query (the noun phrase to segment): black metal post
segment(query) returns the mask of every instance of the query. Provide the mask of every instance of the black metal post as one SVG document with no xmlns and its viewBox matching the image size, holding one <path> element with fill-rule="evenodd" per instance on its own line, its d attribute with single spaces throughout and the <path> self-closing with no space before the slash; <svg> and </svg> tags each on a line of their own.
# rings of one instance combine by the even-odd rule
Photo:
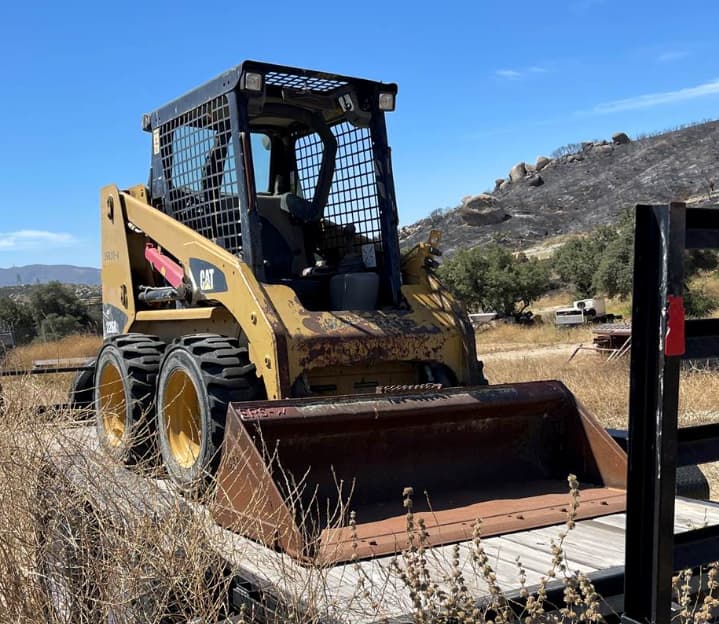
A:
<svg viewBox="0 0 719 624">
<path fill-rule="evenodd" d="M 683 289 L 683 253 L 685 245 L 684 220 L 684 204 L 673 204 L 669 206 L 637 206 L 636 218 L 632 344 L 629 410 L 629 455 L 627 512 L 624 620 L 669 624 L 670 616 L 674 540 L 673 527 L 677 456 L 677 412 L 680 356 L 667 354 L 668 320 L 670 301 L 681 304 Z"/>
</svg>

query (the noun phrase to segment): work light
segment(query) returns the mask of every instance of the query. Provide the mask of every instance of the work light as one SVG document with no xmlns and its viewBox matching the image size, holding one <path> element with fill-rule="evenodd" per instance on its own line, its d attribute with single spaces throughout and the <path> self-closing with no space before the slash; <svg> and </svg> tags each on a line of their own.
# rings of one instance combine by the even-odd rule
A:
<svg viewBox="0 0 719 624">
<path fill-rule="evenodd" d="M 383 111 L 395 111 L 395 94 L 390 92 L 380 92 L 378 100 L 379 109 Z"/>
<path fill-rule="evenodd" d="M 263 88 L 263 75 L 255 72 L 244 72 L 241 79 L 241 88 L 246 91 L 261 92 Z"/>
</svg>

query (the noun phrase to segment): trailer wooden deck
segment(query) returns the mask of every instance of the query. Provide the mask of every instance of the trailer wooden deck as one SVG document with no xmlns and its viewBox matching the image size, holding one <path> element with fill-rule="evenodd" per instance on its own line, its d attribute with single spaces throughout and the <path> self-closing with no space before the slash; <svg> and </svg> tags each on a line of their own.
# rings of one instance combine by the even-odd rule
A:
<svg viewBox="0 0 719 624">
<path fill-rule="evenodd" d="M 301 609 L 303 605 L 311 604 L 319 611 L 320 621 L 335 624 L 409 621 L 412 605 L 409 593 L 394 568 L 395 555 L 319 568 L 300 564 L 286 555 L 272 550 L 258 543 L 220 528 L 212 519 L 207 508 L 186 501 L 165 480 L 146 478 L 114 464 L 98 448 L 94 427 L 78 427 L 63 430 L 67 435 L 60 437 L 52 453 L 52 461 L 96 507 L 111 506 L 114 514 L 122 505 L 128 514 L 152 514 L 161 525 L 164 510 L 183 508 L 189 511 L 204 528 L 214 548 L 248 586 L 263 591 L 277 600 Z M 526 587 L 537 585 L 552 567 L 552 547 L 565 529 L 564 524 L 482 539 L 481 543 L 503 591 L 510 594 L 521 589 L 517 561 L 521 562 L 526 574 Z M 593 519 L 578 521 L 563 543 L 568 569 L 591 576 L 624 566 L 625 513 L 617 513 Z M 719 504 L 677 498 L 674 527 L 677 533 L 710 525 L 719 525 Z M 459 543 L 459 566 L 469 591 L 479 600 L 489 595 L 488 585 L 474 566 L 473 545 L 471 541 Z M 446 589 L 455 545 L 431 548 L 426 554 L 427 566 L 434 581 Z M 97 477 L 100 465 L 104 474 L 111 470 L 111 478 Z"/>
</svg>

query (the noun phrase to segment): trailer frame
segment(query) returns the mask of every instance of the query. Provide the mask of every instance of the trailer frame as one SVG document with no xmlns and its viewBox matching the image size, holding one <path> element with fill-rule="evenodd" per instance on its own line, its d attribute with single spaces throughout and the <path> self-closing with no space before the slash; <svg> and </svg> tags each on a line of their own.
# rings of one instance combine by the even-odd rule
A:
<svg viewBox="0 0 719 624">
<path fill-rule="evenodd" d="M 670 624 L 672 603 L 671 586 L 675 570 L 695 568 L 719 559 L 719 526 L 708 526 L 675 536 L 673 528 L 675 505 L 676 471 L 678 465 L 719 460 L 719 423 L 678 429 L 678 403 L 681 359 L 719 357 L 719 319 L 685 320 L 683 301 L 685 288 L 684 253 L 686 249 L 719 249 L 719 210 L 715 208 L 688 208 L 682 202 L 665 205 L 638 205 L 636 212 L 634 261 L 634 289 L 632 321 L 628 445 L 628 477 L 623 622 Z"/>
</svg>

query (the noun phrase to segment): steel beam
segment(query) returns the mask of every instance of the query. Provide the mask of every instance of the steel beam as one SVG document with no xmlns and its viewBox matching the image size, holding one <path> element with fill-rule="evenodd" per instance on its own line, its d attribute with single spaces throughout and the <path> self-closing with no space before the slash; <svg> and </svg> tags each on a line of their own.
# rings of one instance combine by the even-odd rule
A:
<svg viewBox="0 0 719 624">
<path fill-rule="evenodd" d="M 669 624 L 671 615 L 671 592 L 674 541 L 673 526 L 677 457 L 677 417 L 680 356 L 671 354 L 668 332 L 679 330 L 669 322 L 670 298 L 681 298 L 683 293 L 683 254 L 685 245 L 684 204 L 637 206 L 636 221 L 629 412 L 629 446 L 624 616 L 626 620 Z"/>
</svg>

